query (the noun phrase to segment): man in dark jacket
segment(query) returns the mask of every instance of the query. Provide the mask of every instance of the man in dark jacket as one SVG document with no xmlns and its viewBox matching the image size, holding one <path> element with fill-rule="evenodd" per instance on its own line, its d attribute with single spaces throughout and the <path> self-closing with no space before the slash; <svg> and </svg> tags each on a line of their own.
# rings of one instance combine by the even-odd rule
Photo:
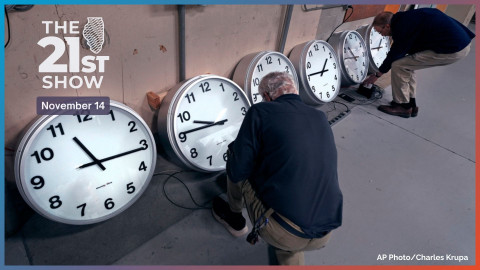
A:
<svg viewBox="0 0 480 270">
<path fill-rule="evenodd" d="M 470 44 L 475 35 L 470 30 L 460 23 L 437 9 L 431 8 L 421 8 L 394 14 L 390 12 L 382 12 L 375 17 L 372 25 L 382 36 L 391 36 L 393 40 L 392 47 L 383 63 L 379 68 L 380 72 L 371 75 L 362 83 L 367 84 L 373 84 L 378 78 L 391 69 L 391 79 L 393 100 L 390 105 L 384 105 L 377 107 L 381 112 L 406 118 L 417 116 L 418 112 L 415 97 L 416 87 L 415 70 L 451 64 L 465 57 L 470 50 Z"/>
<path fill-rule="evenodd" d="M 245 220 L 241 213 L 244 201 L 251 221 L 254 227 L 247 240 L 254 244 L 256 235 L 260 235 L 267 243 L 274 247 L 278 263 L 283 264 L 305 264 L 303 251 L 323 248 L 330 237 L 330 232 L 341 225 L 343 199 L 337 177 L 337 153 L 333 133 L 323 112 L 305 105 L 301 100 L 291 75 L 280 72 L 274 72 L 265 76 L 260 83 L 259 91 L 265 102 L 253 105 L 247 113 L 235 141 L 229 145 L 227 168 L 227 192 L 229 204 L 219 197 L 214 199 L 212 212 L 214 217 L 221 223 L 235 236 L 240 237 L 248 232 Z"/>
</svg>

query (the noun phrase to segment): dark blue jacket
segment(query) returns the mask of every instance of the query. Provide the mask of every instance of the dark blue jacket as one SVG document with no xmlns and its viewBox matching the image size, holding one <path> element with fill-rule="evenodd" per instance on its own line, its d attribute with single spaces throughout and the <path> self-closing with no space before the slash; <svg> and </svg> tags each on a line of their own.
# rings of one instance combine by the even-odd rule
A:
<svg viewBox="0 0 480 270">
<path fill-rule="evenodd" d="M 458 52 L 465 48 L 476 35 L 462 24 L 435 8 L 422 8 L 403 12 L 399 12 L 393 15 L 390 26 L 393 42 L 391 49 L 383 63 L 379 68 L 380 72 L 385 73 L 389 71 L 393 62 L 403 57 L 408 54 L 413 54 L 420 51 L 431 50 L 440 54 L 448 54 Z"/>
<path fill-rule="evenodd" d="M 343 199 L 337 177 L 337 153 L 333 134 L 324 113 L 304 104 L 298 95 L 292 94 L 285 94 L 270 102 L 263 102 L 253 105 L 247 113 L 235 141 L 228 146 L 230 154 L 227 163 L 227 174 L 234 183 L 248 179 L 256 192 L 257 197 L 267 206 L 289 219 L 301 228 L 308 235 L 313 238 L 318 237 L 321 232 L 332 230 L 340 226 L 342 221 L 342 211 Z"/>
</svg>

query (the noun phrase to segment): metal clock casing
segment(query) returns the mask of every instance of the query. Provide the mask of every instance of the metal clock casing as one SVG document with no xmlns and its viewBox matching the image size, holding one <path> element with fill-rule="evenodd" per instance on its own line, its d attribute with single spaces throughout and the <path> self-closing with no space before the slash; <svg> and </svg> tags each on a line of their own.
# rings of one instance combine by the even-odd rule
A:
<svg viewBox="0 0 480 270">
<path fill-rule="evenodd" d="M 383 36 L 374 29 L 372 25 L 364 25 L 357 29 L 357 30 L 364 39 L 368 49 L 369 54 L 369 72 L 374 73 L 379 72 L 379 68 L 385 59 L 387 55 L 390 50 L 390 44 L 391 44 L 389 36 Z"/>
<path fill-rule="evenodd" d="M 304 102 L 310 105 L 320 105 L 332 101 L 338 94 L 340 90 L 341 76 L 339 62 L 335 51 L 327 42 L 320 40 L 313 40 L 295 46 L 290 53 L 289 57 L 298 72 L 300 83 L 300 87 L 299 92 L 300 96 Z"/>
<path fill-rule="evenodd" d="M 14 168 L 17 187 L 24 200 L 37 212 L 44 217 L 58 222 L 77 225 L 88 224 L 104 221 L 121 213 L 133 204 L 145 191 L 152 177 L 156 163 L 157 155 L 154 138 L 148 126 L 134 110 L 118 102 L 111 101 L 109 115 L 50 115 L 38 117 L 24 134 L 17 149 Z"/>
<path fill-rule="evenodd" d="M 299 85 L 298 81 L 297 74 L 293 65 L 289 59 L 284 55 L 278 52 L 268 51 L 259 52 L 250 54 L 243 57 L 238 64 L 234 72 L 233 81 L 239 85 L 246 93 L 252 105 L 260 102 L 264 99 L 258 94 L 258 87 L 262 78 L 266 75 L 272 72 L 286 72 L 292 75 L 297 90 Z"/>
<path fill-rule="evenodd" d="M 367 48 L 364 40 L 358 32 L 354 31 L 345 31 L 341 32 L 336 32 L 329 38 L 328 43 L 334 48 L 337 53 L 341 67 L 342 78 L 341 85 L 343 86 L 347 86 L 363 82 L 367 75 L 369 62 Z"/>
<path fill-rule="evenodd" d="M 158 132 L 161 143 L 168 158 L 178 165 L 202 172 L 213 172 L 225 170 L 226 165 L 226 153 L 228 144 L 236 138 L 244 117 L 250 106 L 247 96 L 239 86 L 229 79 L 215 75 L 200 75 L 178 84 L 170 90 L 162 102 L 158 116 Z"/>
</svg>

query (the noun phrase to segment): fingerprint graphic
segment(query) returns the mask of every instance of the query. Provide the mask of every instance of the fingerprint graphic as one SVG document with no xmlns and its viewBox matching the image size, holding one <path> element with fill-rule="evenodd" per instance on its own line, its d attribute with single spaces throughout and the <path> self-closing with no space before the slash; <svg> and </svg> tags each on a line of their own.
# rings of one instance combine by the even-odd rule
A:
<svg viewBox="0 0 480 270">
<path fill-rule="evenodd" d="M 87 42 L 88 45 L 93 53 L 98 54 L 102 49 L 102 48 L 104 41 L 104 25 L 103 18 L 101 17 L 88 17 L 87 16 L 88 22 L 85 26 L 83 32 L 83 36 Z"/>
</svg>

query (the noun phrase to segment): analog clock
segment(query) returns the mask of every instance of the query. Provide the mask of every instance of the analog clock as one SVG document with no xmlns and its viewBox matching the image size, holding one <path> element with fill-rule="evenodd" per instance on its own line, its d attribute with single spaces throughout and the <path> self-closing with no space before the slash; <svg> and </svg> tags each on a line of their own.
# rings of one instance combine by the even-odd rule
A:
<svg viewBox="0 0 480 270">
<path fill-rule="evenodd" d="M 52 220 L 69 224 L 89 224 L 102 221 L 121 213 L 136 201 L 148 186 L 154 170 L 157 156 L 155 142 L 149 128 L 139 115 L 130 108 L 118 102 L 111 101 L 109 115 L 51 115 L 39 117 L 27 131 L 21 140 L 15 158 L 15 173 L 17 186 L 23 198 L 38 213 Z"/>
<path fill-rule="evenodd" d="M 383 36 L 379 33 L 370 25 L 364 25 L 357 30 L 364 39 L 368 49 L 369 55 L 369 73 L 375 73 L 379 71 L 379 67 L 381 66 L 387 55 L 390 50 L 390 38 L 387 36 Z"/>
<path fill-rule="evenodd" d="M 268 51 L 264 51 L 262 52 L 250 54 L 242 58 L 235 70 L 233 77 L 233 81 L 237 83 L 246 93 L 252 104 L 261 102 L 263 99 L 258 92 L 258 87 L 262 78 L 266 75 L 272 72 L 286 72 L 293 76 L 295 84 L 298 90 L 298 78 L 294 66 L 286 56 L 278 52 Z"/>
<path fill-rule="evenodd" d="M 364 40 L 358 32 L 354 31 L 335 32 L 327 42 L 336 50 L 341 65 L 342 77 L 342 85 L 360 84 L 367 76 L 369 62 L 367 48 Z"/>
<path fill-rule="evenodd" d="M 341 76 L 340 69 L 336 53 L 333 49 L 327 42 L 319 40 L 315 40 L 297 45 L 292 50 L 289 57 L 298 72 L 300 81 L 300 87 L 299 92 L 302 99 L 305 103 L 312 105 L 321 105 L 334 99 L 337 95 L 340 89 Z"/>
<path fill-rule="evenodd" d="M 179 84 L 170 90 L 162 102 L 158 116 L 158 133 L 165 152 L 171 161 L 188 168 L 203 172 L 212 172 L 224 170 L 226 166 L 227 153 L 227 147 L 236 137 L 244 117 L 250 106 L 248 99 L 240 87 L 229 79 L 214 75 L 201 75 Z"/>
</svg>

